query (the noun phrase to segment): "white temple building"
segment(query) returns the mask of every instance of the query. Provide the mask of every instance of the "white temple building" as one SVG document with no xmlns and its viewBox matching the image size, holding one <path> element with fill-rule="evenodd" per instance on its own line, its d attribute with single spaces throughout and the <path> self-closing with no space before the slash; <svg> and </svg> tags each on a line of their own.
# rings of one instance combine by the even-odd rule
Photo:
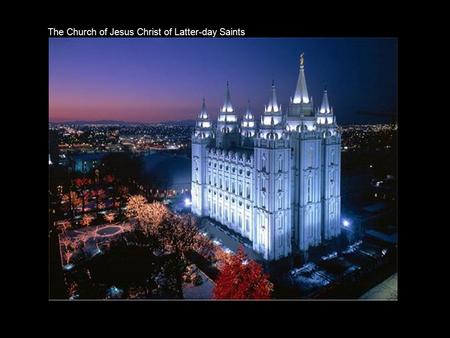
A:
<svg viewBox="0 0 450 338">
<path fill-rule="evenodd" d="M 215 128 L 208 114 L 204 98 L 192 140 L 192 212 L 201 217 L 209 217 L 251 240 L 254 250 L 268 260 L 276 260 L 291 255 L 293 251 L 307 251 L 310 247 L 320 245 L 323 241 L 332 239 L 340 234 L 340 221 L 341 199 L 340 194 L 341 138 L 333 111 L 329 103 L 328 92 L 324 91 L 320 108 L 314 108 L 313 99 L 308 94 L 302 53 L 297 85 L 286 112 L 277 101 L 276 86 L 273 82 L 268 103 L 260 115 L 260 124 L 256 120 L 249 104 L 241 119 L 233 107 L 228 82 L 226 88 L 225 101 L 219 112 Z"/>
</svg>

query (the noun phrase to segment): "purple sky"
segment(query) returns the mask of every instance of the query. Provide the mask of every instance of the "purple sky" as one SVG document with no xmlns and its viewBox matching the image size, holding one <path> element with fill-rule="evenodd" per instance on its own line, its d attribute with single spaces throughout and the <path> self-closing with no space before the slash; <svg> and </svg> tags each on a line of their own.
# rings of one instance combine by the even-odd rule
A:
<svg viewBox="0 0 450 338">
<path fill-rule="evenodd" d="M 278 38 L 214 39 L 158 39 L 154 38 L 108 39 L 49 39 L 49 119 L 54 122 L 73 120 L 120 120 L 134 122 L 153 122 L 165 120 L 183 120 L 195 118 L 201 106 L 201 98 L 205 96 L 209 112 L 214 116 L 223 102 L 226 82 L 230 82 L 232 101 L 238 111 L 243 111 L 249 98 L 256 114 L 261 112 L 269 97 L 272 78 L 276 82 L 279 101 L 286 107 L 290 97 L 294 93 L 298 72 L 299 53 L 305 52 L 305 65 L 308 89 L 316 105 L 320 104 L 323 88 L 327 86 L 331 103 L 340 123 L 368 122 L 369 117 L 360 116 L 357 112 L 387 113 L 397 110 L 397 40 L 390 38 L 371 39 L 325 38 L 282 39 Z"/>
</svg>

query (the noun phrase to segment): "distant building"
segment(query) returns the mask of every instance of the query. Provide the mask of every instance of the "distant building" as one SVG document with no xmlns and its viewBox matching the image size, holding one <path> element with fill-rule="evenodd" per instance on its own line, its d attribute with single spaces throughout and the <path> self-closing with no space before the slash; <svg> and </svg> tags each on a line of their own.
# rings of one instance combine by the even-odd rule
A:
<svg viewBox="0 0 450 338">
<path fill-rule="evenodd" d="M 49 165 L 51 161 L 51 163 L 57 165 L 59 162 L 59 146 L 58 148 L 59 141 L 59 137 L 58 130 L 52 129 L 51 128 L 48 132 L 49 152 Z"/>
<path fill-rule="evenodd" d="M 96 168 L 100 165 L 103 158 L 105 157 L 106 153 L 85 153 L 72 156 L 72 163 L 74 172 L 81 173 L 85 174 L 90 172 Z"/>
<path fill-rule="evenodd" d="M 192 212 L 199 216 L 207 216 L 219 222 L 252 241 L 253 249 L 268 260 L 276 260 L 291 255 L 294 248 L 304 251 L 340 234 L 341 197 L 340 193 L 341 137 L 332 108 L 329 103 L 328 94 L 325 89 L 320 108 L 314 109 L 313 100 L 308 94 L 302 56 L 296 90 L 287 110 L 283 111 L 277 100 L 276 89 L 273 82 L 268 104 L 264 108 L 258 125 L 249 105 L 242 119 L 238 118 L 231 101 L 230 89 L 227 82 L 225 101 L 219 112 L 215 129 L 207 112 L 204 98 L 192 140 Z"/>
</svg>

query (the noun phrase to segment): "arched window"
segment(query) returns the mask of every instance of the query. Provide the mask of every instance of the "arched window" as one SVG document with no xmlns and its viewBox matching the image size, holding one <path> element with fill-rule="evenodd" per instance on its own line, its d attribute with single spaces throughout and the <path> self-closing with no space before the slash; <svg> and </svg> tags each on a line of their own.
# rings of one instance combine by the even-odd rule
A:
<svg viewBox="0 0 450 338">
<path fill-rule="evenodd" d="M 282 248 L 283 246 L 283 240 L 284 236 L 283 231 L 283 217 L 280 217 L 278 221 L 278 238 L 279 248 Z"/>
<path fill-rule="evenodd" d="M 278 159 L 278 171 L 281 172 L 283 171 L 283 167 L 284 163 L 282 155 L 280 155 Z"/>
<path fill-rule="evenodd" d="M 310 176 L 308 176 L 307 183 L 307 200 L 309 203 L 312 202 L 312 177 Z"/>
</svg>

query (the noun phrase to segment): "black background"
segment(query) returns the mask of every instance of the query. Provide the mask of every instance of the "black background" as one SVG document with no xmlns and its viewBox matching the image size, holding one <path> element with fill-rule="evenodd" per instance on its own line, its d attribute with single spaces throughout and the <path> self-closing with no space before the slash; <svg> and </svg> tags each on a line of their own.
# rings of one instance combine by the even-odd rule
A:
<svg viewBox="0 0 450 338">
<path fill-rule="evenodd" d="M 404 56 L 415 54 L 414 35 L 408 32 L 404 22 L 406 13 L 391 5 L 360 3 L 345 7 L 340 3 L 333 6 L 320 2 L 314 10 L 301 3 L 285 5 L 273 2 L 256 4 L 251 13 L 242 13 L 243 6 L 226 2 L 210 3 L 197 10 L 193 8 L 185 11 L 175 3 L 170 3 L 171 10 L 162 11 L 150 4 L 148 9 L 134 8 L 135 13 L 140 11 L 141 17 L 133 16 L 139 23 L 125 24 L 127 9 L 120 7 L 121 15 L 114 18 L 92 13 L 91 8 L 72 3 L 65 13 L 81 13 L 91 15 L 90 20 L 82 15 L 73 20 L 53 14 L 39 22 L 26 22 L 26 34 L 12 34 L 13 39 L 23 50 L 17 60 L 26 71 L 24 75 L 15 74 L 20 97 L 14 102 L 15 111 L 5 112 L 19 118 L 20 136 L 13 132 L 8 137 L 11 150 L 18 155 L 13 171 L 22 188 L 11 182 L 11 191 L 18 192 L 18 199 L 29 195 L 29 203 L 25 206 L 19 202 L 17 210 L 11 212 L 12 219 L 3 225 L 10 228 L 3 238 L 11 248 L 7 249 L 8 257 L 14 256 L 14 272 L 2 274 L 9 285 L 20 288 L 11 296 L 23 298 L 26 304 L 37 303 L 50 305 L 51 312 L 46 311 L 38 322 L 54 334 L 90 334 L 88 324 L 104 329 L 130 330 L 143 329 L 145 335 L 173 335 L 175 329 L 181 329 L 182 334 L 209 335 L 222 335 L 228 329 L 235 335 L 244 334 L 239 327 L 244 325 L 255 335 L 258 329 L 280 336 L 285 329 L 296 335 L 307 335 L 307 331 L 322 336 L 328 328 L 333 334 L 366 335 L 381 329 L 384 334 L 392 334 L 391 325 L 397 326 L 400 314 L 411 304 L 416 304 L 420 299 L 437 297 L 431 289 L 416 282 L 421 278 L 414 271 L 414 267 L 423 263 L 417 244 L 425 242 L 420 237 L 421 224 L 412 212 L 420 209 L 412 204 L 423 198 L 411 178 L 407 176 L 408 168 L 417 161 L 416 117 L 423 112 L 410 97 L 417 78 L 407 70 L 414 66 L 414 60 Z M 245 30 L 247 37 L 362 37 L 379 36 L 399 37 L 399 139 L 400 143 L 399 160 L 400 179 L 399 184 L 399 302 L 369 302 L 353 301 L 339 302 L 323 301 L 219 302 L 87 302 L 48 302 L 47 180 L 48 176 L 48 27 L 66 28 L 75 27 L 79 29 L 112 27 L 120 29 L 133 29 L 140 27 L 240 28 Z M 166 14 L 172 19 L 163 24 L 156 21 Z M 180 15 L 182 23 L 175 23 L 175 14 Z M 37 319 L 41 311 L 32 307 Z M 223 24 L 212 24 L 214 17 Z M 8 197 L 4 201 L 4 208 L 8 208 Z M 422 244 L 419 250 L 428 250 Z M 195 22 L 185 22 L 188 17 Z M 14 142 L 21 137 L 22 143 Z M 237 19 L 239 13 L 244 17 Z M 187 323 L 181 323 L 189 317 Z"/>
</svg>

